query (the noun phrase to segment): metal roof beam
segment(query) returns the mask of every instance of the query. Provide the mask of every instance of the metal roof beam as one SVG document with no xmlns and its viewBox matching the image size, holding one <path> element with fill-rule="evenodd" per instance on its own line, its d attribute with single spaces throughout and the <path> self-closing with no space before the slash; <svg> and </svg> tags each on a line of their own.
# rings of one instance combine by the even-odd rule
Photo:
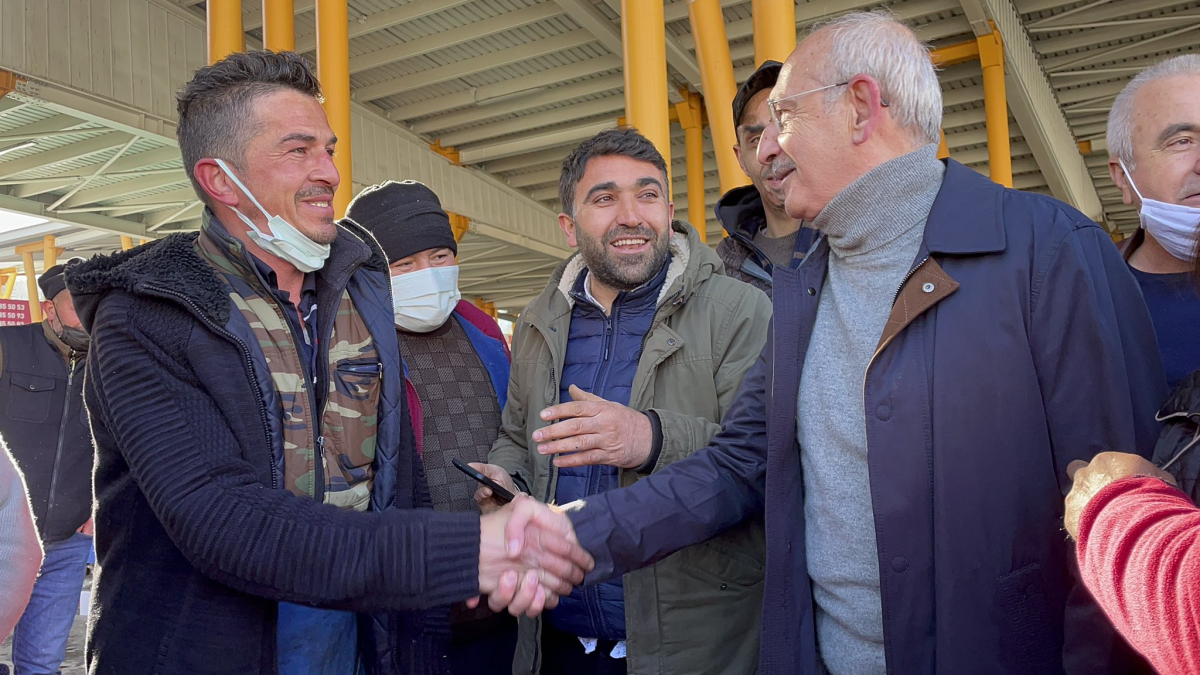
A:
<svg viewBox="0 0 1200 675">
<path fill-rule="evenodd" d="M 74 143 L 6 162 L 0 162 L 0 179 L 7 178 L 35 169 L 42 168 L 119 147 L 130 140 L 132 135 L 114 131 L 101 136 Z"/>
<path fill-rule="evenodd" d="M 350 73 L 354 74 L 432 52 L 561 15 L 562 11 L 555 2 L 544 2 L 539 4 L 503 14 L 495 17 L 374 51 L 359 56 L 351 57 L 349 63 Z"/>
<path fill-rule="evenodd" d="M 365 16 L 356 20 L 352 18 L 349 23 L 349 35 L 350 39 L 382 30 L 427 16 L 448 9 L 468 3 L 473 0 L 416 0 L 407 4 Z M 299 54 L 316 50 L 316 35 L 296 37 L 296 50 Z M 298 5 L 303 0 L 296 0 Z M 314 4 L 309 0 L 308 6 Z"/>
<path fill-rule="evenodd" d="M 569 65 L 558 67 L 496 83 L 388 110 L 385 116 L 394 121 L 402 121 L 431 115 L 442 111 L 471 105 L 482 106 L 491 100 L 498 103 L 503 99 L 520 94 L 533 95 L 545 87 L 549 87 L 565 81 L 586 77 L 622 67 L 621 56 L 610 55 L 593 59 L 588 59 Z"/>
<path fill-rule="evenodd" d="M 143 224 L 102 215 L 86 213 L 74 214 L 61 214 L 47 211 L 44 203 L 0 194 L 0 208 L 24 213 L 92 229 L 101 230 L 121 235 L 145 238 L 154 238 Z"/>
<path fill-rule="evenodd" d="M 669 66 L 676 70 L 688 85 L 698 90 L 702 87 L 701 77 L 698 64 L 694 55 L 684 46 L 679 38 L 668 32 L 665 35 L 666 58 Z M 616 26 L 587 0 L 562 0 L 566 3 L 585 7 L 615 33 L 617 49 L 610 49 L 614 55 L 623 55 L 621 28 Z M 621 13 L 621 0 L 605 0 L 605 4 L 619 17 Z M 670 102 L 674 103 L 683 100 L 674 86 L 669 88 L 667 94 Z"/>
<path fill-rule="evenodd" d="M 547 149 L 486 163 L 481 168 L 493 174 L 519 170 L 524 170 L 535 166 L 551 164 L 560 165 L 572 149 L 563 145 L 562 147 Z"/>
<path fill-rule="evenodd" d="M 144 206 L 152 204 L 171 204 L 176 203 L 181 204 L 193 201 L 197 198 L 194 189 L 190 187 L 176 189 L 172 191 L 125 200 L 102 207 L 111 210 Z"/>
<path fill-rule="evenodd" d="M 1117 61 L 1127 65 L 1129 59 L 1163 52 L 1194 47 L 1196 43 L 1195 31 L 1200 28 L 1200 23 L 1193 23 L 1165 34 L 1128 43 L 1092 50 L 1042 59 L 1042 66 L 1050 73 L 1079 70 L 1085 66 Z"/>
<path fill-rule="evenodd" d="M 526 188 L 531 186 L 559 181 L 562 172 L 561 168 L 553 168 L 509 177 L 506 181 L 509 185 L 515 188 Z"/>
<path fill-rule="evenodd" d="M 82 191 L 63 202 L 62 209 L 69 209 L 107 201 L 119 199 L 124 196 L 134 194 L 148 190 L 178 183 L 187 179 L 177 174 L 161 174 L 126 180 Z"/>
<path fill-rule="evenodd" d="M 475 164 L 545 148 L 586 139 L 604 130 L 615 128 L 617 124 L 616 118 L 551 131 L 515 139 L 501 141 L 491 144 L 460 150 L 460 159 L 465 164 Z"/>
<path fill-rule="evenodd" d="M 588 31 L 580 29 L 533 42 L 466 59 L 373 85 L 357 88 L 352 91 L 352 97 L 361 102 L 374 100 L 464 77 L 488 70 L 539 57 L 592 42 L 594 39 Z"/>
<path fill-rule="evenodd" d="M 1055 196 L 1069 203 L 1094 221 L 1103 218 L 1103 210 L 1094 185 L 1078 149 L 1075 138 L 1060 108 L 1054 92 L 1024 29 L 1019 15 L 1010 0 L 959 0 L 976 34 L 990 34 L 992 20 L 1003 37 L 1008 106 L 1033 154 L 1049 187 Z M 1014 179 L 1014 186 L 1026 185 L 1024 176 Z"/>
<path fill-rule="evenodd" d="M 542 93 L 490 105 L 479 106 L 458 112 L 435 116 L 427 120 L 413 124 L 410 128 L 417 133 L 429 133 L 475 123 L 492 118 L 545 105 L 559 104 L 574 98 L 599 94 L 623 87 L 623 76 L 613 75 L 585 80 L 574 84 L 551 89 Z"/>
<path fill-rule="evenodd" d="M 444 135 L 438 139 L 442 145 L 457 147 L 460 152 L 471 149 L 462 145 L 560 124 L 566 122 L 601 115 L 615 116 L 626 107 L 624 95 L 615 95 L 502 121 L 484 124 Z"/>
</svg>

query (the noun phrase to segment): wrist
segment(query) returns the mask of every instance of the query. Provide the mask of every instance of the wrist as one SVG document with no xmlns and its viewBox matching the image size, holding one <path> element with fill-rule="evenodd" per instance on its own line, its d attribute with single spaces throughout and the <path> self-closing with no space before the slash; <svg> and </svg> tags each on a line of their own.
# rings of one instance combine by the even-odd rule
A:
<svg viewBox="0 0 1200 675">
<path fill-rule="evenodd" d="M 657 465 L 663 443 L 663 435 L 661 421 L 657 413 L 653 410 L 642 411 L 649 428 L 649 433 L 645 436 L 648 447 L 641 457 L 642 461 L 634 470 L 643 474 L 650 474 Z"/>
</svg>

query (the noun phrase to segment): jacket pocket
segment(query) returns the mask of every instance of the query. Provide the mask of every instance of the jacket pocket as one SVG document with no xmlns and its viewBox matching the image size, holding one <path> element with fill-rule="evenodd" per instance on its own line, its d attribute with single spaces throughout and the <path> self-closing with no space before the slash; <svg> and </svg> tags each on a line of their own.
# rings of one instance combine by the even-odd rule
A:
<svg viewBox="0 0 1200 675">
<path fill-rule="evenodd" d="M 327 445 L 332 445 L 336 455 L 339 468 L 351 484 L 362 480 L 374 461 L 378 426 L 377 412 L 379 408 L 382 366 L 378 359 L 371 358 L 343 359 L 337 362 L 326 407 L 325 420 L 327 429 L 333 432 L 326 439 Z"/>
<path fill-rule="evenodd" d="M 46 421 L 49 416 L 57 382 L 52 378 L 16 372 L 10 374 L 10 388 L 8 404 L 5 415 L 12 420 L 39 423 Z"/>
<path fill-rule="evenodd" d="M 1031 563 L 999 578 L 996 584 L 996 607 L 999 613 L 996 618 L 1000 631 L 1000 653 L 1006 655 L 1014 672 L 1029 673 L 1056 673 L 1062 670 L 1061 646 L 1055 636 L 1061 635 L 1061 628 L 1053 625 L 1053 616 L 1045 592 L 1045 584 L 1040 563 Z"/>
</svg>

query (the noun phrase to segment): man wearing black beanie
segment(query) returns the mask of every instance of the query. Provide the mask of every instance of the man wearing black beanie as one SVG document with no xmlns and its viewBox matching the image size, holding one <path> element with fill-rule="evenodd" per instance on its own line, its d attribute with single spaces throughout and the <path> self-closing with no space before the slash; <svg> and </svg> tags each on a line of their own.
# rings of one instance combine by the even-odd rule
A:
<svg viewBox="0 0 1200 675">
<path fill-rule="evenodd" d="M 62 264 L 48 268 L 37 281 L 43 295 L 41 323 L 0 328 L 0 433 L 26 479 L 32 510 L 46 556 L 28 604 L 14 630 L 12 655 L 16 673 L 57 672 L 64 658 L 92 548 L 91 526 L 93 449 L 88 419 L 82 400 L 83 367 L 90 341 L 76 314 L 70 293 L 66 290 Z"/>
<path fill-rule="evenodd" d="M 476 511 L 474 482 L 451 465 L 454 458 L 467 462 L 485 462 L 500 425 L 500 414 L 506 398 L 509 375 L 509 348 L 495 320 L 462 298 L 458 289 L 457 243 L 448 217 L 434 191 L 417 181 L 390 181 L 364 189 L 348 206 L 347 217 L 375 235 L 390 263 L 394 315 L 402 359 L 406 367 L 408 403 L 434 509 L 450 511 Z M 460 673 L 509 675 L 516 643 L 516 621 L 506 614 L 492 614 L 485 605 L 473 611 L 461 606 L 452 607 L 453 635 L 449 653 L 451 672 Z"/>
</svg>

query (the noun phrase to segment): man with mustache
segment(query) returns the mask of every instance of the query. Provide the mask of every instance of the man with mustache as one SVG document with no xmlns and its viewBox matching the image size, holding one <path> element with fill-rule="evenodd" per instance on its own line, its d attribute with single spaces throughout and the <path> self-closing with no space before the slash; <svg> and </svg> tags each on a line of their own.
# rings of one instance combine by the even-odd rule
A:
<svg viewBox="0 0 1200 675">
<path fill-rule="evenodd" d="M 782 152 L 758 154 L 759 143 L 771 120 L 767 101 L 771 90 L 775 86 L 782 64 L 768 59 L 740 87 L 733 102 L 733 110 L 737 141 L 734 150 L 740 165 L 751 181 L 752 185 L 734 188 L 721 197 L 715 208 L 716 216 L 728 234 L 715 248 L 724 263 L 727 275 L 755 286 L 771 297 L 773 272 L 776 267 L 789 268 L 799 264 L 814 239 L 814 230 L 801 226 L 801 221 L 788 215 L 784 209 L 781 177 L 795 166 L 793 160 Z"/>
<path fill-rule="evenodd" d="M 500 433 L 486 465 L 476 466 L 509 489 L 562 504 L 634 483 L 691 454 L 717 432 L 745 372 L 757 358 L 766 336 L 771 304 L 762 292 L 722 275 L 722 263 L 689 225 L 673 220 L 664 160 L 654 146 L 634 129 L 605 131 L 582 144 L 565 160 L 560 183 L 560 224 L 570 245 L 580 250 L 557 269 L 544 292 L 522 312 L 514 334 L 512 375 Z M 565 675 L 620 673 L 693 675 L 755 672 L 757 661 L 764 542 L 761 523 L 752 521 L 705 545 L 688 549 L 652 567 L 569 596 L 545 620 L 522 621 L 514 672 Z M 491 508 L 489 489 L 476 493 L 484 509 Z"/>
<path fill-rule="evenodd" d="M 179 96 L 178 138 L 185 169 L 206 209 L 199 234 L 175 234 L 136 249 L 67 266 L 67 281 L 83 324 L 92 337 L 84 389 L 95 445 L 96 536 L 100 568 L 88 633 L 88 672 L 94 674 L 423 675 L 442 672 L 449 618 L 435 607 L 490 594 L 489 606 L 536 614 L 581 579 L 590 562 L 572 541 L 565 518 L 527 498 L 489 515 L 434 512 L 422 472 L 409 419 L 389 290 L 388 261 L 373 236 L 350 220 L 335 222 L 332 199 L 341 181 L 332 159 L 338 140 L 327 122 L 317 78 L 296 53 L 238 52 L 196 72 Z"/>
<path fill-rule="evenodd" d="M 936 159 L 943 107 L 941 90 L 927 45 L 890 14 L 854 12 L 817 27 L 790 55 L 770 96 L 771 120 L 758 153 L 785 152 L 798 163 L 783 179 L 787 212 L 810 223 L 822 235 L 797 269 L 776 269 L 773 324 L 766 346 L 709 446 L 632 486 L 587 498 L 569 510 L 579 540 L 596 558 L 587 584 L 618 576 L 765 514 L 767 543 L 761 663 L 763 675 L 934 675 L 1039 675 L 1135 672 L 1112 629 L 1072 575 L 1072 551 L 1061 532 L 1067 464 L 1115 447 L 1149 455 L 1157 432 L 1153 411 L 1165 389 L 1151 322 L 1139 290 L 1104 229 L 1071 207 L 1048 197 L 1004 188 L 955 161 Z"/>
</svg>

